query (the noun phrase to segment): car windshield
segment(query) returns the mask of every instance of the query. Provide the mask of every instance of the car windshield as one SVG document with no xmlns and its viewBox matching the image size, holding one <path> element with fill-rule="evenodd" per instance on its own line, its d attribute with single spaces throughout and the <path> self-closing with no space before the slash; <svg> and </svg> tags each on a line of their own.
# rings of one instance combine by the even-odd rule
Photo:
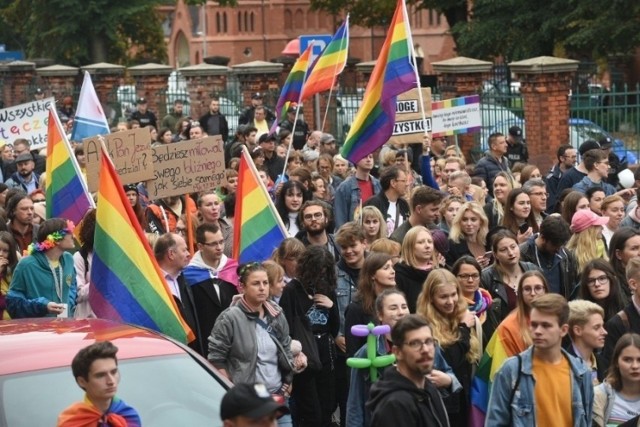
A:
<svg viewBox="0 0 640 427">
<path fill-rule="evenodd" d="M 601 129 L 587 125 L 578 125 L 574 126 L 577 132 L 581 139 L 587 140 L 588 139 L 592 139 L 597 141 L 606 136 Z"/>
<path fill-rule="evenodd" d="M 188 355 L 172 355 L 119 361 L 121 380 L 117 395 L 137 410 L 141 417 L 142 424 L 155 427 L 184 426 L 194 427 L 205 426 L 222 426 L 219 415 L 220 402 L 225 392 L 223 385 L 213 376 Z M 82 391 L 72 378 L 71 369 L 66 367 L 4 376 L 0 377 L 0 393 L 1 398 L 0 419 L 0 427 L 55 426 L 58 415 L 68 406 L 83 399 Z"/>
</svg>

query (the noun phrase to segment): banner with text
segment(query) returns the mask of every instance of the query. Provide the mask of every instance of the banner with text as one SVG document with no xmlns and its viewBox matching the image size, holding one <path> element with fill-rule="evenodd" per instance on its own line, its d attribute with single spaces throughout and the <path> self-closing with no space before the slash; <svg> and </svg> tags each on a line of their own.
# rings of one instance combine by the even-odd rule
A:
<svg viewBox="0 0 640 427">
<path fill-rule="evenodd" d="M 139 128 L 110 134 L 103 136 L 110 157 L 123 184 L 130 184 L 148 180 L 154 178 L 154 171 L 152 161 L 152 151 L 150 146 L 149 129 Z M 86 172 L 89 191 L 93 192 L 98 191 L 99 180 L 98 173 L 100 166 L 100 156 L 101 150 L 99 136 L 83 139 L 83 144 L 86 162 Z"/>
<path fill-rule="evenodd" d="M 153 147 L 152 156 L 154 175 L 153 179 L 147 182 L 147 189 L 150 199 L 162 198 L 213 189 L 225 181 L 225 167 L 223 141 L 220 135 L 200 139 Z"/>
<path fill-rule="evenodd" d="M 397 97 L 396 106 L 396 115 L 394 129 L 391 139 L 392 142 L 399 144 L 422 143 L 426 126 L 426 131 L 431 131 L 431 92 L 430 88 L 422 88 L 422 97 L 424 112 L 426 119 L 423 123 L 423 117 L 418 90 L 419 89 L 415 88 L 402 94 Z"/>
<path fill-rule="evenodd" d="M 480 131 L 482 124 L 480 108 L 480 99 L 479 95 L 473 95 L 471 96 L 456 98 L 431 103 L 433 126 L 433 137 L 469 133 Z"/>
<path fill-rule="evenodd" d="M 55 99 L 53 97 L 40 100 L 36 100 L 6 108 L 0 110 L 0 139 L 12 144 L 15 139 L 24 138 L 30 142 L 32 150 L 46 147 L 47 141 L 48 123 L 49 105 L 55 105 Z"/>
</svg>

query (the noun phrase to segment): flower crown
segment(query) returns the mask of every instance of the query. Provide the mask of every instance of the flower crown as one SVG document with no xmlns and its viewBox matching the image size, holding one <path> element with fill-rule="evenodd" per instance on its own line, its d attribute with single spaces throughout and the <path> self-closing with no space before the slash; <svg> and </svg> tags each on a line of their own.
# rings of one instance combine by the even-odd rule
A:
<svg viewBox="0 0 640 427">
<path fill-rule="evenodd" d="M 54 232 L 48 235 L 44 241 L 32 243 L 28 246 L 27 251 L 29 255 L 33 254 L 35 252 L 44 252 L 54 247 L 59 242 L 68 234 L 72 233 L 75 227 L 74 222 L 67 220 L 65 228 Z"/>
</svg>

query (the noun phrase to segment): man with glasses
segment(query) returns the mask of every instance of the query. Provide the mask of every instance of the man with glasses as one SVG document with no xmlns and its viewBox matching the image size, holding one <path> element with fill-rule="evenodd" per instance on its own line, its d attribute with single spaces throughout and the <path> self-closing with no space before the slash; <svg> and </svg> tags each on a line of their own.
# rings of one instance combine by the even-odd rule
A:
<svg viewBox="0 0 640 427">
<path fill-rule="evenodd" d="M 194 298 L 195 320 L 198 326 L 198 341 L 204 345 L 202 356 L 207 357 L 207 348 L 208 338 L 219 315 L 230 306 L 233 296 L 238 293 L 236 286 L 220 277 L 228 277 L 225 271 L 236 269 L 238 264 L 235 260 L 227 258 L 224 254 L 224 237 L 219 226 L 213 223 L 204 223 L 197 227 L 195 236 L 198 249 L 188 265 L 183 272 L 187 284 L 191 289 Z"/>
<path fill-rule="evenodd" d="M 396 358 L 396 365 L 386 369 L 382 378 L 372 386 L 367 407 L 371 412 L 371 427 L 404 426 L 449 426 L 449 420 L 441 397 L 436 387 L 426 377 L 433 369 L 436 352 L 436 343 L 429 323 L 419 315 L 408 315 L 397 322 L 391 333 L 393 346 L 392 351 Z"/>
<path fill-rule="evenodd" d="M 529 195 L 531 204 L 531 209 L 534 215 L 536 222 L 539 226 L 547 215 L 545 212 L 548 206 L 547 204 L 548 196 L 545 183 L 542 179 L 530 179 L 522 187 L 524 192 Z"/>
<path fill-rule="evenodd" d="M 336 262 L 340 261 L 341 257 L 339 248 L 333 235 L 327 232 L 327 228 L 329 221 L 329 210 L 323 202 L 316 200 L 311 200 L 304 203 L 300 210 L 299 217 L 299 221 L 302 225 L 303 230 L 298 233 L 295 237 L 299 239 L 306 247 L 312 245 L 321 246 L 325 246 L 328 251 L 332 254 Z"/>
<path fill-rule="evenodd" d="M 547 207 L 549 211 L 553 210 L 558 195 L 557 188 L 563 174 L 574 167 L 577 160 L 577 150 L 569 144 L 562 144 L 557 151 L 557 157 L 558 163 L 552 167 L 545 179 L 546 184 L 549 195 L 547 202 Z"/>
</svg>

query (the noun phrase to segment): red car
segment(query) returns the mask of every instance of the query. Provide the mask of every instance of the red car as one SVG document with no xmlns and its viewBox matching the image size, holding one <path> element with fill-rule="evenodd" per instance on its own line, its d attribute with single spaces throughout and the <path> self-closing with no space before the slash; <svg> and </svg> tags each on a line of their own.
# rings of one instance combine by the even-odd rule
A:
<svg viewBox="0 0 640 427">
<path fill-rule="evenodd" d="M 219 411 L 221 398 L 231 385 L 204 359 L 187 347 L 161 334 L 142 328 L 99 319 L 74 320 L 70 319 L 42 318 L 0 321 L 0 427 L 54 426 L 59 413 L 70 404 L 82 400 L 83 392 L 76 383 L 69 366 L 77 351 L 97 341 L 110 340 L 119 348 L 118 357 L 121 380 L 117 395 L 139 412 L 143 425 L 157 427 L 169 426 L 200 427 L 221 426 Z"/>
</svg>

